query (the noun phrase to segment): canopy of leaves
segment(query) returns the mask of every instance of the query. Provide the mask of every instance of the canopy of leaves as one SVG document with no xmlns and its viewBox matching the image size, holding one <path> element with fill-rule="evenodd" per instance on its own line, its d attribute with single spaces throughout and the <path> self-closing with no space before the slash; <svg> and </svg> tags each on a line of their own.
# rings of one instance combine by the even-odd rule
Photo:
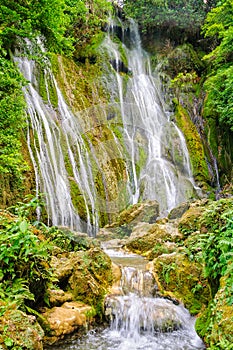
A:
<svg viewBox="0 0 233 350">
<path fill-rule="evenodd" d="M 204 3 L 203 0 L 198 0 L 194 1 L 190 0 L 187 1 L 183 0 L 135 0 L 137 1 L 129 0 L 124 0 L 124 11 L 127 16 L 132 17 L 137 20 L 140 24 L 144 31 L 148 31 L 153 28 L 157 28 L 162 27 L 167 29 L 171 29 L 176 27 L 190 31 L 194 32 L 199 30 L 200 26 L 203 22 L 210 5 L 210 2 Z"/>
<path fill-rule="evenodd" d="M 212 108 L 213 111 L 217 113 L 220 124 L 229 126 L 233 131 L 233 53 L 233 0 L 226 0 L 220 2 L 217 7 L 212 10 L 208 15 L 205 23 L 203 27 L 203 30 L 206 36 L 215 39 L 216 44 L 214 49 L 207 55 L 203 58 L 210 64 L 210 75 L 205 84 L 205 88 L 208 94 L 207 103 L 208 107 Z"/>
<path fill-rule="evenodd" d="M 32 40 L 42 34 L 46 39 L 46 47 L 50 50 L 56 51 L 65 46 L 70 47 L 70 42 L 66 41 L 64 35 L 69 22 L 69 16 L 65 14 L 65 0 L 21 0 L 17 1 L 11 0 L 0 0 L 0 29 L 1 27 L 0 37 L 2 42 L 2 46 L 7 49 L 14 47 L 16 38 L 27 38 Z"/>
<path fill-rule="evenodd" d="M 39 37 L 43 37 L 45 41 L 45 46 L 48 51 L 57 52 L 72 52 L 78 43 L 84 43 L 89 40 L 91 36 L 100 30 L 103 23 L 108 18 L 108 13 L 112 7 L 110 2 L 106 0 L 21 0 L 17 1 L 11 0 L 0 0 L 0 44 L 2 48 L 7 49 L 15 47 L 15 42 L 22 38 L 26 38 L 32 41 Z"/>
</svg>

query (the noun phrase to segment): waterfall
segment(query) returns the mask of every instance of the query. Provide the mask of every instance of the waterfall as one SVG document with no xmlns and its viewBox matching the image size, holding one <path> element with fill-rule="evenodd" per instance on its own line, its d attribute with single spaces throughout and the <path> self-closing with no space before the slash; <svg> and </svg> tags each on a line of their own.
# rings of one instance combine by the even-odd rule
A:
<svg viewBox="0 0 233 350">
<path fill-rule="evenodd" d="M 74 230 L 82 230 L 87 232 L 91 237 L 98 229 L 98 218 L 92 193 L 94 193 L 94 183 L 91 170 L 89 153 L 80 134 L 81 127 L 79 126 L 78 121 L 67 106 L 54 78 L 49 70 L 45 70 L 45 77 L 50 74 L 57 94 L 58 102 L 58 106 L 57 111 L 53 108 L 48 94 L 48 104 L 43 101 L 36 88 L 37 81 L 35 76 L 36 70 L 35 63 L 26 58 L 14 57 L 21 71 L 29 82 L 28 86 L 24 88 L 24 93 L 27 104 L 27 111 L 30 118 L 28 122 L 28 146 L 36 176 L 36 190 L 44 192 L 46 200 L 48 215 L 48 221 L 51 221 L 53 225 L 63 226 L 67 226 Z M 85 223 L 79 216 L 73 205 L 71 195 L 69 177 L 66 164 L 67 160 L 67 156 L 73 172 L 73 177 L 78 185 L 85 204 L 85 208 L 87 213 Z M 91 209 L 89 209 L 88 204 L 90 205 Z"/>
<path fill-rule="evenodd" d="M 141 200 L 149 199 L 152 200 L 156 199 L 159 203 L 161 212 L 165 214 L 171 209 L 181 202 L 194 195 L 195 184 L 192 175 L 187 147 L 186 146 L 184 137 L 176 125 L 171 121 L 164 105 L 163 97 L 159 89 L 158 78 L 151 73 L 150 58 L 148 54 L 142 49 L 141 42 L 136 23 L 131 21 L 129 29 L 121 36 L 126 39 L 127 44 L 121 43 L 121 49 L 114 39 L 114 29 L 124 25 L 118 22 L 112 22 L 109 28 L 109 33 L 103 45 L 109 56 L 113 66 L 112 73 L 107 83 L 107 86 L 115 103 L 118 101 L 123 124 L 125 141 L 130 159 L 131 164 L 127 163 L 131 174 L 131 202 L 135 203 Z M 124 94 L 124 81 L 125 77 L 124 70 L 130 73 L 128 78 L 126 91 Z M 145 152 L 146 159 L 144 164 L 140 164 L 140 152 Z M 123 58 L 121 54 L 122 50 L 125 52 L 127 63 L 122 63 Z M 127 69 L 123 66 L 127 65 Z"/>
<path fill-rule="evenodd" d="M 159 202 L 161 215 L 165 215 L 178 204 L 196 195 L 185 139 L 178 127 L 171 121 L 159 89 L 158 78 L 152 74 L 149 56 L 142 48 L 137 26 L 132 20 L 126 30 L 123 23 L 111 21 L 109 30 L 99 50 L 99 55 L 103 54 L 102 73 L 98 84 L 106 94 L 103 102 L 99 97 L 99 105 L 95 104 L 81 111 L 72 111 L 48 65 L 45 69 L 39 68 L 35 63 L 18 54 L 15 60 L 29 83 L 24 89 L 28 116 L 28 146 L 35 172 L 36 190 L 45 193 L 48 222 L 58 226 L 67 226 L 74 230 L 86 232 L 91 236 L 95 236 L 100 226 L 114 220 L 118 214 L 129 205 L 145 200 L 155 200 Z M 38 77 L 42 73 L 47 97 L 40 96 L 40 83 Z M 116 28 L 121 26 L 123 41 L 115 40 Z M 54 95 L 57 102 L 53 103 Z M 51 85 L 53 92 L 51 96 Z"/>
</svg>

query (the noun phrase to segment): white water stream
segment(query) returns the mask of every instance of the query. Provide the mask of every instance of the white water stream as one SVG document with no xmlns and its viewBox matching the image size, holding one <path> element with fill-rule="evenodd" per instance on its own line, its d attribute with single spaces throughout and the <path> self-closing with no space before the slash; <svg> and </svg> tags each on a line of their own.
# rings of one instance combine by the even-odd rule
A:
<svg viewBox="0 0 233 350">
<path fill-rule="evenodd" d="M 105 301 L 106 313 L 109 320 L 109 326 L 103 330 L 99 329 L 93 329 L 84 336 L 80 338 L 65 342 L 50 348 L 52 350 L 140 350 L 201 350 L 205 349 L 205 345 L 195 332 L 195 318 L 190 316 L 189 312 L 181 305 L 175 305 L 172 301 L 154 296 L 156 293 L 156 285 L 151 273 L 145 270 L 145 261 L 142 263 L 143 258 L 134 254 L 127 254 L 112 250 L 106 250 L 115 262 L 121 261 L 122 271 L 122 277 L 119 286 L 121 293 L 120 295 L 109 295 Z"/>
</svg>

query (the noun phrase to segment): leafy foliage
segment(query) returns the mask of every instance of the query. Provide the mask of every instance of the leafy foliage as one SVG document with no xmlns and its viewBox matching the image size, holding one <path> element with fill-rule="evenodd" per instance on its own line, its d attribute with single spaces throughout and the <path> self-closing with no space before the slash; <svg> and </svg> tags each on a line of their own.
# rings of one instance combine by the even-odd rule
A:
<svg viewBox="0 0 233 350">
<path fill-rule="evenodd" d="M 217 7 L 212 10 L 208 15 L 205 23 L 203 29 L 206 37 L 212 37 L 215 41 L 215 48 L 208 54 L 204 58 L 211 66 L 210 76 L 205 83 L 205 88 L 208 95 L 207 96 L 206 107 L 211 109 L 215 113 L 217 113 L 219 123 L 223 126 L 227 126 L 233 131 L 233 104 L 232 100 L 233 92 L 233 67 L 232 63 L 233 59 L 233 24 L 232 20 L 233 16 L 233 0 L 226 0 L 220 2 Z"/>
<path fill-rule="evenodd" d="M 231 288 L 233 281 L 233 258 L 232 260 L 233 252 L 233 211 L 231 205 L 232 201 L 219 200 L 219 201 L 210 205 L 208 209 L 202 217 L 202 225 L 208 230 L 208 234 L 203 237 L 202 246 L 203 255 L 205 266 L 205 273 L 208 278 L 216 285 L 222 276 L 228 275 L 228 280 L 227 285 Z M 229 301 L 231 300 L 233 296 L 231 294 Z M 230 294 L 233 292 L 229 290 Z"/>
<path fill-rule="evenodd" d="M 65 0 L 43 0 L 35 1 L 31 0 L 27 1 L 23 0 L 18 1 L 7 0 L 1 1 L 0 10 L 0 22 L 1 30 L 0 37 L 2 41 L 2 46 L 6 49 L 13 48 L 15 45 L 16 39 L 23 38 L 27 38 L 33 41 L 41 34 L 46 40 L 46 47 L 50 50 L 56 51 L 65 46 L 70 48 L 70 41 L 65 38 L 64 34 L 70 18 L 64 13 L 65 7 Z"/>
<path fill-rule="evenodd" d="M 30 223 L 25 214 L 21 211 L 21 216 L 15 216 L 6 212 L 0 212 L 0 226 L 1 230 L 0 239 L 0 293 L 3 299 L 9 299 L 8 303 L 15 303 L 19 307 L 23 307 L 25 302 L 30 305 L 29 301 L 39 302 L 43 301 L 44 295 L 48 286 L 53 280 L 53 275 L 49 263 L 50 258 L 49 254 L 51 247 L 45 240 L 41 240 L 37 235 L 42 234 L 34 228 Z"/>
<path fill-rule="evenodd" d="M 209 9 L 209 1 L 206 5 L 202 0 L 194 1 L 188 0 L 190 1 L 178 0 L 174 1 L 168 0 L 138 0 L 134 1 L 130 0 L 125 0 L 124 11 L 129 17 L 132 17 L 138 21 L 142 27 L 144 31 L 149 31 L 153 28 L 163 27 L 170 30 L 173 28 L 179 28 L 194 32 L 199 31 L 201 25 L 205 17 L 206 13 Z"/>
</svg>

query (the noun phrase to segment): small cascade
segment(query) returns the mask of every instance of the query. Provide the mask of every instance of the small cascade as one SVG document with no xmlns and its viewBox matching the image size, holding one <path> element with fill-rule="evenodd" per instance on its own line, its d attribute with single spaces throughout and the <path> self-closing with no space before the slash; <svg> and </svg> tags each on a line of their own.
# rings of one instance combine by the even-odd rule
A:
<svg viewBox="0 0 233 350">
<path fill-rule="evenodd" d="M 57 347 L 52 345 L 52 350 L 141 350 L 205 350 L 205 345 L 195 332 L 195 318 L 190 315 L 187 309 L 170 300 L 158 296 L 157 286 L 152 273 L 145 268 L 145 260 L 140 256 L 133 254 L 128 254 L 115 248 L 109 249 L 104 250 L 110 254 L 111 259 L 116 262 L 119 258 L 122 263 L 119 267 L 121 270 L 121 280 L 115 282 L 118 286 L 118 292 L 108 295 L 105 300 L 105 315 L 109 322 L 109 327 L 102 329 L 93 329 L 84 336 L 80 338 L 64 344 Z M 144 266 L 142 263 L 142 258 L 144 261 Z"/>
<path fill-rule="evenodd" d="M 115 338 L 115 346 L 108 349 L 117 349 L 126 350 L 130 349 L 165 350 L 179 350 L 183 349 L 187 350 L 202 349 L 206 349 L 203 343 L 197 335 L 194 328 L 195 320 L 183 306 L 175 304 L 170 300 L 156 296 L 157 292 L 157 287 L 153 276 L 151 272 L 144 269 L 141 270 L 131 266 L 121 268 L 122 274 L 120 283 L 122 295 L 109 295 L 106 300 L 106 312 L 110 321 L 109 335 Z"/>
</svg>

